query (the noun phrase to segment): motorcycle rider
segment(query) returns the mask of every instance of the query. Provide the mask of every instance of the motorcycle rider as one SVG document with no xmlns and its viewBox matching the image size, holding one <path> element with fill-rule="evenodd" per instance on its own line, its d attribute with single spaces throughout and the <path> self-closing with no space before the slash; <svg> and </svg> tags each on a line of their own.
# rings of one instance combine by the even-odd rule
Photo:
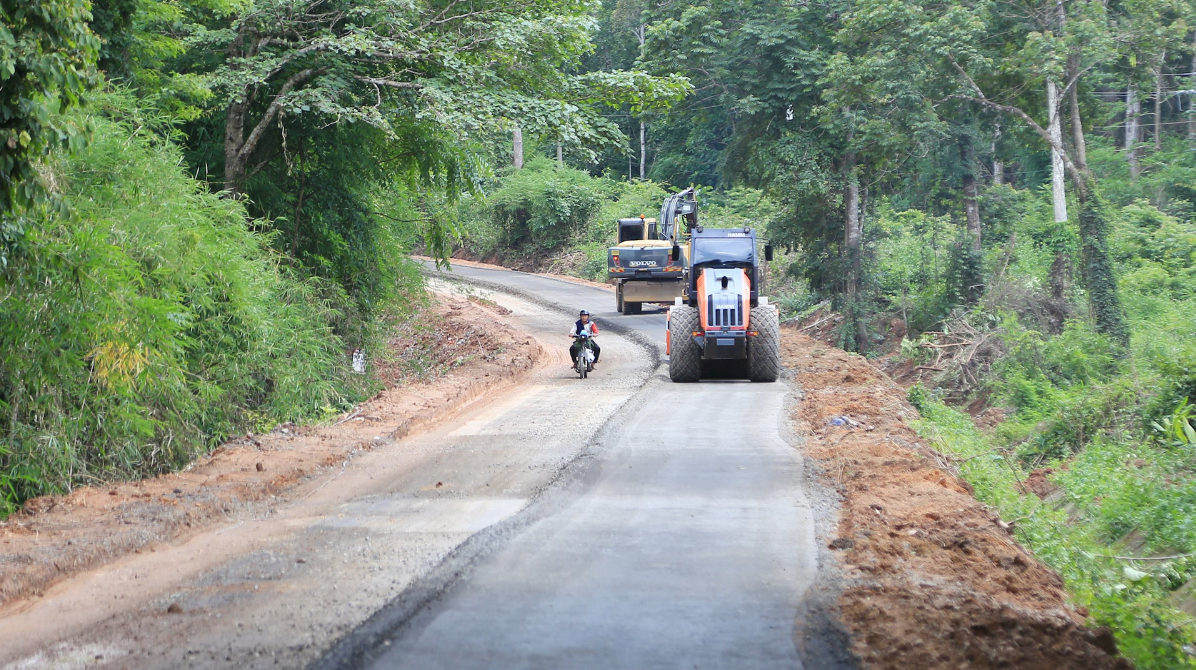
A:
<svg viewBox="0 0 1196 670">
<path fill-rule="evenodd" d="M 593 364 L 597 365 L 601 350 L 595 338 L 599 332 L 597 325 L 590 318 L 590 313 L 586 310 L 580 310 L 579 320 L 575 322 L 571 334 L 575 338 L 573 343 L 570 348 L 570 356 L 575 366 L 582 344 L 582 340 L 576 338 L 584 333 L 590 336 L 590 343 L 594 356 Z"/>
</svg>

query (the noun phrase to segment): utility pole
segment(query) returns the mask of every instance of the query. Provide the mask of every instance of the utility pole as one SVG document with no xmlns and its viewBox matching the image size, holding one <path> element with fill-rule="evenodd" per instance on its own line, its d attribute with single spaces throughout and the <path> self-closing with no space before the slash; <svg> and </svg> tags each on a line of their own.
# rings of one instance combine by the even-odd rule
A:
<svg viewBox="0 0 1196 670">
<path fill-rule="evenodd" d="M 971 246 L 974 251 L 980 251 L 982 247 L 980 218 L 978 204 L 978 193 L 977 182 L 973 169 L 975 162 L 971 138 L 965 135 L 959 137 L 958 144 L 959 152 L 964 171 L 962 178 L 967 232 L 971 240 Z"/>
</svg>

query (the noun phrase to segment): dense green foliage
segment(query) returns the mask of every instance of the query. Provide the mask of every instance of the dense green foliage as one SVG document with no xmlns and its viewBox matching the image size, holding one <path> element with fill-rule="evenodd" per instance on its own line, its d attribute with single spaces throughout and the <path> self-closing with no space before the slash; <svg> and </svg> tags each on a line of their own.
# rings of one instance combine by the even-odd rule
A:
<svg viewBox="0 0 1196 670">
<path fill-rule="evenodd" d="M 585 172 L 568 168 L 556 168 L 546 159 L 541 158 L 526 165 L 524 169 L 512 172 L 502 180 L 502 185 L 486 198 L 486 211 L 491 222 L 500 232 L 499 243 L 509 247 L 528 245 L 537 250 L 553 250 L 580 232 L 602 206 L 603 202 L 615 192 L 616 185 L 608 180 L 593 179 Z"/>
<path fill-rule="evenodd" d="M 89 17 L 86 0 L 48 0 L 41 2 L 3 0 L 0 4 L 0 267 L 4 266 L 31 222 L 26 218 L 29 209 L 47 204 L 47 192 L 38 176 L 36 165 L 54 147 L 77 148 L 84 139 L 84 129 L 61 113 L 79 104 L 81 96 L 95 81 L 94 61 L 99 40 L 87 29 Z"/>
<path fill-rule="evenodd" d="M 1095 621 L 1113 627 L 1123 652 L 1144 668 L 1191 667 L 1196 625 L 1177 608 L 1196 576 L 1191 492 L 1196 489 L 1196 440 L 1191 403 L 1196 391 L 1196 299 L 1192 274 L 1196 258 L 1196 224 L 1184 216 L 1169 215 L 1127 188 L 1127 203 L 1107 207 L 1110 257 L 1115 264 L 1131 338 L 1128 349 L 1097 331 L 1076 298 L 1057 300 L 1046 291 L 1058 252 L 1076 253 L 1076 236 L 1052 224 L 1049 196 L 995 185 L 986 194 L 984 210 L 999 205 L 981 264 L 987 295 L 969 307 L 950 297 L 953 227 L 948 218 L 880 208 L 874 233 L 877 281 L 885 303 L 899 307 L 911 330 L 968 333 L 958 358 L 927 380 L 933 387 L 910 392 L 926 420 L 920 429 L 948 453 L 971 459 L 961 469 L 983 500 L 997 507 L 1006 518 L 1023 518 L 1018 537 L 1063 575 L 1074 600 L 1089 608 Z M 936 393 L 955 402 L 998 408 L 1006 418 L 987 432 L 975 429 L 969 417 L 932 399 Z M 1058 496 L 1042 503 L 1017 483 L 1043 467 L 1059 490 Z M 930 366 L 933 351 L 918 346 L 940 335 L 906 338 L 902 354 Z M 1180 556 L 1169 560 L 1133 560 L 1137 557 Z"/>
<path fill-rule="evenodd" d="M 657 217 L 667 189 L 652 181 L 617 181 L 558 164 L 539 155 L 519 170 L 504 169 L 483 196 L 466 198 L 462 205 L 463 246 L 473 255 L 515 265 L 555 269 L 600 282 L 607 278 L 607 253 L 615 233 L 615 219 L 638 216 Z M 741 187 L 702 193 L 704 224 L 716 227 L 759 225 L 776 210 L 760 191 Z"/>
<path fill-rule="evenodd" d="M 128 114 L 133 102 L 128 95 L 108 95 L 92 101 L 94 138 L 86 149 L 57 157 L 45 167 L 72 215 L 43 214 L 0 279 L 0 513 L 31 496 L 65 490 L 76 484 L 180 467 L 239 427 L 319 416 L 347 400 L 342 348 L 329 329 L 337 314 L 320 298 L 321 288 L 315 281 L 300 281 L 269 248 L 270 237 L 252 232 L 242 205 L 210 194 L 182 170 L 178 147 L 145 129 L 152 120 Z"/>
</svg>

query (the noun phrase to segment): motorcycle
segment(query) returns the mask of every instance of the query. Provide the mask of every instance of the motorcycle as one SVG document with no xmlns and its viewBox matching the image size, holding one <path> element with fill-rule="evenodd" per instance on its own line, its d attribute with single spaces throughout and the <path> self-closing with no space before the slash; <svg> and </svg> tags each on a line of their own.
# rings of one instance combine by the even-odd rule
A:
<svg viewBox="0 0 1196 670">
<path fill-rule="evenodd" d="M 593 371 L 594 354 L 590 335 L 584 333 L 579 335 L 574 335 L 574 339 L 579 340 L 581 343 L 574 366 L 581 379 L 585 379 L 589 372 Z"/>
</svg>

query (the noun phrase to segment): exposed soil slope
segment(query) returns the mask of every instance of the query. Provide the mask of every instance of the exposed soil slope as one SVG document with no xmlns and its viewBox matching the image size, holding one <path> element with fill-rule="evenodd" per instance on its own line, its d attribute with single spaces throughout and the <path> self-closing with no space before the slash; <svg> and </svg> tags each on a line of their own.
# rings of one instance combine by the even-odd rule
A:
<svg viewBox="0 0 1196 670">
<path fill-rule="evenodd" d="M 839 533 L 829 546 L 841 552 L 846 583 L 839 600 L 841 618 L 852 635 L 852 650 L 865 668 L 1008 668 L 1058 670 L 1065 668 L 1130 668 L 1129 662 L 1117 656 L 1110 632 L 1085 628 L 1083 617 L 1068 605 L 1060 577 L 1014 541 L 1009 527 L 970 494 L 967 484 L 952 474 L 945 462 L 906 423 L 918 414 L 907 402 L 904 391 L 865 360 L 788 328 L 783 333 L 783 357 L 805 392 L 794 417 L 804 435 L 806 455 L 817 461 L 843 497 Z"/>
<path fill-rule="evenodd" d="M 491 307 L 444 296 L 429 314 L 433 327 L 417 331 L 402 331 L 390 344 L 395 358 L 379 370 L 379 377 L 390 387 L 329 426 L 297 427 L 287 424 L 266 435 L 247 435 L 231 440 L 183 471 L 147 480 L 78 489 L 68 496 L 39 498 L 27 502 L 24 510 L 0 523 L 0 606 L 26 595 L 38 594 L 58 580 L 133 552 L 154 551 L 157 544 L 181 539 L 237 514 L 266 507 L 296 485 L 339 468 L 356 453 L 426 428 L 480 395 L 518 380 L 542 354 L 539 344 L 494 319 Z M 413 379 L 405 362 L 417 356 L 436 379 Z"/>
</svg>

